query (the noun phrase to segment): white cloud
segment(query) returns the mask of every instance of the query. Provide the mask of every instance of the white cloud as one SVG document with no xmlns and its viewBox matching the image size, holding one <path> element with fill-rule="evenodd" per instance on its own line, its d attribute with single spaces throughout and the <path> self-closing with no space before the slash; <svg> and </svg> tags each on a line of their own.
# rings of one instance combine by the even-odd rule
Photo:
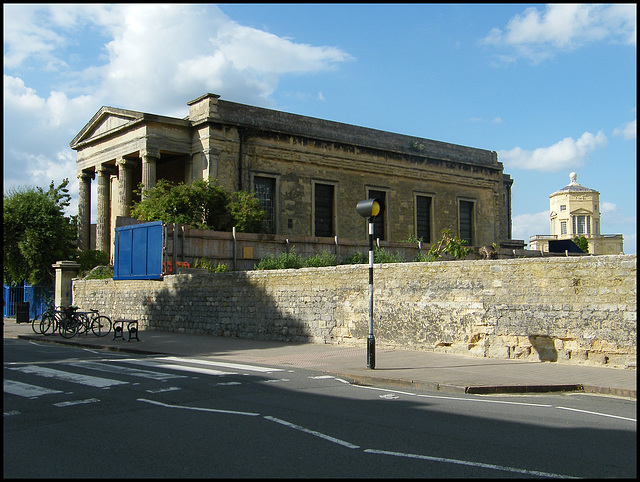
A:
<svg viewBox="0 0 640 482">
<path fill-rule="evenodd" d="M 605 214 L 612 213 L 616 212 L 618 206 L 614 203 L 608 202 L 602 202 L 600 206 L 600 210 L 601 214 Z"/>
<path fill-rule="evenodd" d="M 4 5 L 4 151 L 3 174 L 5 188 L 24 185 L 48 186 L 52 179 L 58 184 L 66 177 L 70 178 L 70 194 L 77 195 L 75 153 L 68 144 L 103 104 L 183 118 L 188 111 L 186 102 L 208 92 L 223 94 L 226 99 L 257 105 L 272 105 L 270 98 L 282 75 L 310 73 L 329 70 L 352 57 L 335 47 L 305 45 L 265 32 L 242 26 L 231 20 L 215 5 L 138 4 L 52 5 Z M 38 91 L 41 78 L 47 78 L 47 91 Z M 84 39 L 91 39 L 92 45 L 82 44 Z"/>
<path fill-rule="evenodd" d="M 524 240 L 528 246 L 530 236 L 549 234 L 550 228 L 550 213 L 548 210 L 532 214 L 524 214 L 513 216 L 512 221 L 512 238 Z"/>
<path fill-rule="evenodd" d="M 543 147 L 528 151 L 518 147 L 508 150 L 498 151 L 499 158 L 505 165 L 511 168 L 549 172 L 556 172 L 580 167 L 584 165 L 585 160 L 590 153 L 599 148 L 607 145 L 608 141 L 603 132 L 600 131 L 595 135 L 586 131 L 578 140 L 568 137 L 549 147 Z"/>
<path fill-rule="evenodd" d="M 619 128 L 614 129 L 613 134 L 615 136 L 619 136 L 626 140 L 633 140 L 637 138 L 637 119 L 630 122 Z"/>
<path fill-rule="evenodd" d="M 534 7 L 527 8 L 523 13 L 510 19 L 504 31 L 495 27 L 480 43 L 501 47 L 513 47 L 516 52 L 512 55 L 501 56 L 503 61 L 513 60 L 518 57 L 528 58 L 534 62 L 539 62 L 551 56 L 558 50 L 570 51 L 591 42 L 604 40 L 636 46 L 636 4 L 612 5 L 568 4 L 549 4 L 543 12 Z"/>
</svg>

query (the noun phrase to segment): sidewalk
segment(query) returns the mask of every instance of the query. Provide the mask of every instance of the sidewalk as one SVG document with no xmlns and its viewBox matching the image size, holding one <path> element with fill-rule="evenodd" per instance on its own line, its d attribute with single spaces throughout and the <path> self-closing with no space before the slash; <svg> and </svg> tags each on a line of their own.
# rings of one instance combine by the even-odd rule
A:
<svg viewBox="0 0 640 482">
<path fill-rule="evenodd" d="M 140 330 L 139 335 L 140 341 L 113 340 L 113 334 L 99 338 L 90 333 L 67 340 L 57 334 L 49 336 L 38 335 L 33 332 L 30 324 L 17 324 L 14 319 L 6 318 L 4 322 L 4 338 L 17 338 L 39 342 L 67 344 L 88 348 L 144 354 L 161 354 L 193 357 L 206 356 L 229 361 L 308 369 L 333 374 L 350 382 L 391 388 L 439 390 L 444 392 L 485 394 L 496 393 L 523 393 L 579 390 L 590 393 L 596 393 L 636 399 L 636 369 L 629 369 L 498 359 L 478 358 L 421 351 L 375 348 L 375 370 L 367 368 L 365 342 L 362 347 L 276 342 Z"/>
</svg>

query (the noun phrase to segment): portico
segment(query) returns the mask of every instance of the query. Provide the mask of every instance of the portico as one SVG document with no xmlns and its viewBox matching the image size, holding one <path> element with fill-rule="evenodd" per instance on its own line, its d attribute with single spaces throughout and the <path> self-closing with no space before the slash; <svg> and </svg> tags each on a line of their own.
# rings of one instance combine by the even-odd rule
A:
<svg viewBox="0 0 640 482">
<path fill-rule="evenodd" d="M 97 178 L 96 248 L 112 255 L 115 220 L 119 216 L 128 217 L 135 197 L 134 192 L 141 182 L 143 191 L 156 186 L 158 170 L 163 171 L 163 164 L 174 164 L 178 158 L 181 163 L 191 159 L 191 144 L 188 129 L 189 125 L 186 121 L 108 107 L 103 107 L 76 137 L 71 143 L 71 147 L 78 151 L 77 167 L 79 183 L 78 230 L 78 245 L 80 249 L 89 249 L 89 237 L 91 221 L 91 182 Z M 184 177 L 176 176 L 175 169 L 170 168 L 172 180 L 176 182 L 185 181 Z M 184 169 L 177 171 L 185 173 Z"/>
</svg>

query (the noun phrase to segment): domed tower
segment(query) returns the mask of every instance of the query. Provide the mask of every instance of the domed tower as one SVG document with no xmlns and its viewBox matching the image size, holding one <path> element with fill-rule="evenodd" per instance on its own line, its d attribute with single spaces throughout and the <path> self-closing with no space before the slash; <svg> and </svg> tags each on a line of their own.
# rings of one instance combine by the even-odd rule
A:
<svg viewBox="0 0 640 482">
<path fill-rule="evenodd" d="M 589 254 L 623 254 L 623 238 L 622 234 L 610 235 L 600 235 L 600 209 L 599 192 L 581 185 L 577 181 L 577 176 L 575 172 L 570 172 L 570 184 L 550 195 L 550 221 L 551 235 L 538 235 L 530 237 L 530 249 L 549 253 L 549 240 L 572 240 L 577 236 L 584 236 L 588 242 Z"/>
<path fill-rule="evenodd" d="M 599 192 L 581 185 L 577 181 L 577 176 L 575 172 L 570 172 L 570 184 L 550 195 L 550 216 L 551 234 L 557 236 L 557 239 L 572 239 L 576 236 L 584 236 L 588 239 L 600 234 Z"/>
</svg>

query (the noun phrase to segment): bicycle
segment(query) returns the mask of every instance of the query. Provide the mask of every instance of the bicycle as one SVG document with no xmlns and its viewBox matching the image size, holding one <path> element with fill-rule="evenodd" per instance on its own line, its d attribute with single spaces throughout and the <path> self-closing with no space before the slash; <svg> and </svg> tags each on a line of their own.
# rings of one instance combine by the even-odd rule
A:
<svg viewBox="0 0 640 482">
<path fill-rule="evenodd" d="M 97 337 L 102 337 L 107 335 L 111 331 L 112 325 L 111 319 L 104 315 L 100 315 L 98 310 L 92 309 L 86 312 L 78 312 L 77 314 L 80 320 L 80 326 L 77 334 L 87 333 L 90 329 Z"/>
<path fill-rule="evenodd" d="M 57 326 L 57 321 L 55 320 L 56 310 L 55 306 L 50 306 L 45 309 L 43 313 L 35 316 L 32 322 L 32 330 L 37 334 L 43 334 L 48 335 L 54 332 Z"/>
<path fill-rule="evenodd" d="M 78 333 L 81 324 L 80 317 L 77 313 L 78 307 L 70 306 L 72 307 L 63 307 L 59 310 L 55 310 L 44 312 L 40 324 L 40 329 L 43 335 L 49 335 L 54 333 L 57 331 L 65 338 L 70 338 L 74 336 Z"/>
</svg>

